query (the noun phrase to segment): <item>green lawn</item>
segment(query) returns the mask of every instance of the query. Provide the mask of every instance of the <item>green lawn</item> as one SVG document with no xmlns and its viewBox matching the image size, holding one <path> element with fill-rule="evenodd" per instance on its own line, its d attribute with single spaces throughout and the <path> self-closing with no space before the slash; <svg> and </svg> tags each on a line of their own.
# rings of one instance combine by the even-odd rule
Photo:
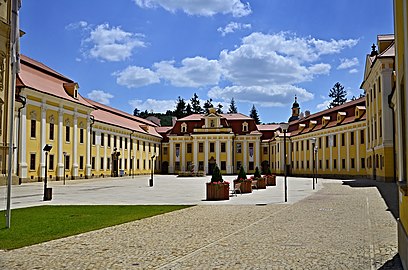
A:
<svg viewBox="0 0 408 270">
<path fill-rule="evenodd" d="M 4 222 L 0 227 L 0 249 L 7 250 L 18 248 L 86 232 L 141 219 L 185 208 L 190 206 L 136 206 L 42 206 L 11 210 L 11 228 L 7 229 Z M 0 215 L 5 216 L 5 211 L 0 211 Z"/>
</svg>

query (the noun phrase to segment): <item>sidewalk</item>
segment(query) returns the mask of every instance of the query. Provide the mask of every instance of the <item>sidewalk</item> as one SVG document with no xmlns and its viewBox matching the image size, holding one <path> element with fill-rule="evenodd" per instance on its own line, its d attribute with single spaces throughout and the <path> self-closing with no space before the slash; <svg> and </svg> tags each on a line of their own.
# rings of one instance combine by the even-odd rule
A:
<svg viewBox="0 0 408 270">
<path fill-rule="evenodd" d="M 0 250 L 0 269 L 348 269 L 402 269 L 397 254 L 397 243 L 396 222 L 376 187 L 360 181 L 319 180 L 319 191 L 310 191 L 307 179 L 289 179 L 289 203 L 282 203 L 282 177 L 277 187 L 242 195 L 244 204 L 238 204 L 239 195 L 226 202 L 220 202 L 214 205 L 201 201 L 204 197 L 203 191 L 193 190 L 184 196 L 180 192 L 169 197 L 171 202 L 199 202 L 200 205 L 174 212 L 79 235 L 6 252 Z M 108 180 L 109 185 L 97 185 L 92 181 L 71 186 L 79 193 L 92 190 L 107 194 L 113 193 L 125 180 L 117 180 L 114 185 Z M 157 178 L 157 186 L 147 193 L 147 177 L 135 181 L 134 189 L 140 188 L 148 194 L 137 192 L 137 196 L 151 197 L 160 194 L 161 187 L 168 180 Z M 126 203 L 133 192 L 128 191 L 130 195 L 112 194 L 106 202 L 111 204 L 116 196 L 118 203 Z M 203 181 L 198 179 L 174 179 L 182 182 L 186 193 L 188 181 Z M 57 194 L 65 194 L 69 190 L 56 185 Z M 50 203 L 56 204 L 68 201 L 57 198 Z M 269 205 L 255 205 L 262 200 Z M 163 202 L 164 198 L 150 201 Z M 94 196 L 90 201 L 98 201 Z M 82 196 L 72 195 L 78 199 Z M 311 196 L 300 196 L 307 193 Z M 194 186 L 198 183 L 190 182 Z"/>
</svg>

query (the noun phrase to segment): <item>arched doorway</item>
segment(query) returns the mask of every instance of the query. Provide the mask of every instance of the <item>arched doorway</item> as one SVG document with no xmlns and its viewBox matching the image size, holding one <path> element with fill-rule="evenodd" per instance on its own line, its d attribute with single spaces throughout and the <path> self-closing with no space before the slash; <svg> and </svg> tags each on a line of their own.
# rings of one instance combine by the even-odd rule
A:
<svg viewBox="0 0 408 270">
<path fill-rule="evenodd" d="M 269 162 L 266 160 L 264 160 L 261 164 L 261 172 L 262 174 L 266 174 L 268 170 L 269 166 Z"/>
<path fill-rule="evenodd" d="M 214 157 L 211 157 L 208 162 L 208 174 L 211 175 L 212 175 L 214 169 L 216 164 L 216 159 L 215 161 Z"/>
<path fill-rule="evenodd" d="M 168 174 L 168 169 L 169 163 L 167 161 L 163 161 L 165 162 L 162 162 L 162 174 Z"/>
<path fill-rule="evenodd" d="M 116 177 L 120 176 L 119 175 L 119 160 L 120 152 L 115 150 L 117 149 L 115 148 L 113 153 L 111 155 L 112 163 L 112 167 L 111 176 Z"/>
</svg>

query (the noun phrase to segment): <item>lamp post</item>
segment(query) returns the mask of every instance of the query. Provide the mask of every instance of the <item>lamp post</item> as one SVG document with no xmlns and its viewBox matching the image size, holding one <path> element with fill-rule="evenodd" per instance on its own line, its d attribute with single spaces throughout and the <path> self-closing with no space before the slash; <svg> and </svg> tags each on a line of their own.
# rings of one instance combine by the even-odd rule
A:
<svg viewBox="0 0 408 270">
<path fill-rule="evenodd" d="M 153 182 L 154 166 L 154 162 L 153 162 L 156 155 L 155 153 L 154 153 L 151 158 L 151 177 L 149 181 L 149 186 L 152 187 L 153 187 Z"/>
<path fill-rule="evenodd" d="M 312 152 L 313 158 L 312 156 L 313 163 L 312 167 L 313 183 L 313 191 L 315 188 L 315 152 L 316 138 L 314 137 L 310 139 L 310 140 L 312 144 Z"/>
<path fill-rule="evenodd" d="M 287 123 L 281 123 L 280 126 L 284 134 L 284 186 L 285 202 L 287 202 L 287 196 L 288 198 L 287 191 L 287 174 L 286 157 L 286 136 L 287 130 L 289 126 L 289 124 Z"/>
<path fill-rule="evenodd" d="M 43 200 L 46 201 L 51 200 L 52 196 L 51 194 L 52 190 L 47 188 L 47 174 L 48 166 L 47 159 L 49 151 L 52 149 L 52 145 L 46 144 L 43 149 L 43 150 L 45 153 L 45 169 L 44 186 L 44 193 Z"/>
<path fill-rule="evenodd" d="M 63 165 L 64 170 L 63 185 L 65 185 L 66 181 L 66 158 L 67 152 L 63 152 L 64 158 L 64 167 Z"/>
</svg>

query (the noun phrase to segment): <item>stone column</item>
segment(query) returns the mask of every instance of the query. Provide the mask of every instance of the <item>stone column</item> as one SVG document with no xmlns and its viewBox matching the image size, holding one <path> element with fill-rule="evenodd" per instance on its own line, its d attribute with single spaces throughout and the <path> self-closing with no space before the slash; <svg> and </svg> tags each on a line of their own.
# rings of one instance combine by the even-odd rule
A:
<svg viewBox="0 0 408 270">
<path fill-rule="evenodd" d="M 77 158 L 78 152 L 78 118 L 77 120 L 78 116 L 76 110 L 75 111 L 73 117 L 73 143 L 72 150 L 73 148 L 72 161 L 72 165 L 73 169 L 71 173 L 72 173 L 71 178 L 74 179 L 78 178 L 78 160 L 77 162 L 78 156 Z"/>
<path fill-rule="evenodd" d="M 21 137 L 20 141 L 19 150 L 20 151 L 19 156 L 20 157 L 19 164 L 19 175 L 20 179 L 25 179 L 28 177 L 27 172 L 28 174 L 27 167 L 28 167 L 26 159 L 28 154 L 26 150 L 27 134 L 26 129 L 27 131 L 27 124 L 26 117 L 27 107 L 25 107 L 21 110 L 20 121 L 20 132 L 19 136 Z"/>
</svg>

